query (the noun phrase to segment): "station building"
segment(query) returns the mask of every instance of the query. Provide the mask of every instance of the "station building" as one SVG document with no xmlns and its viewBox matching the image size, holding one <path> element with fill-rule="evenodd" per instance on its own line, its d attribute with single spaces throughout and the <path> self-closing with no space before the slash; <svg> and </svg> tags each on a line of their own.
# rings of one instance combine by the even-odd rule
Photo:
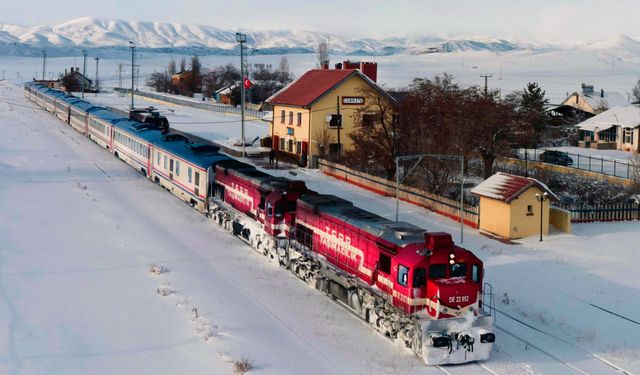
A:
<svg viewBox="0 0 640 375">
<path fill-rule="evenodd" d="M 381 112 L 377 103 L 382 102 L 386 105 L 392 105 L 396 103 L 394 98 L 377 85 L 377 63 L 344 61 L 335 65 L 335 69 L 329 69 L 327 64 L 320 69 L 310 70 L 268 99 L 266 103 L 273 106 L 273 117 L 271 127 L 272 148 L 281 156 L 298 161 L 302 165 L 306 165 L 312 156 L 317 155 L 321 157 L 339 157 L 343 152 L 352 148 L 353 144 L 349 135 L 370 118 Z"/>
</svg>

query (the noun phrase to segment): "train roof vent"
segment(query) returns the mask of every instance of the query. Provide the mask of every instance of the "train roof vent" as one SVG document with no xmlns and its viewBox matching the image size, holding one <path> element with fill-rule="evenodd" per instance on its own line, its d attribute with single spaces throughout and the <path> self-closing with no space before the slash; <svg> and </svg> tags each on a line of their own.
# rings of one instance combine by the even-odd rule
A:
<svg viewBox="0 0 640 375">
<path fill-rule="evenodd" d="M 450 234 L 445 232 L 430 232 L 425 234 L 425 240 L 427 245 L 427 249 L 435 252 L 440 250 L 449 251 L 453 249 L 454 244 L 452 238 Z"/>
<path fill-rule="evenodd" d="M 199 153 L 217 153 L 220 149 L 220 147 L 214 145 L 208 144 L 200 144 L 196 145 L 191 145 L 190 147 L 194 152 Z"/>
<path fill-rule="evenodd" d="M 188 138 L 185 136 L 181 134 L 176 133 L 172 133 L 172 134 L 165 135 L 163 138 L 163 140 L 168 142 L 181 141 L 188 142 Z"/>
</svg>

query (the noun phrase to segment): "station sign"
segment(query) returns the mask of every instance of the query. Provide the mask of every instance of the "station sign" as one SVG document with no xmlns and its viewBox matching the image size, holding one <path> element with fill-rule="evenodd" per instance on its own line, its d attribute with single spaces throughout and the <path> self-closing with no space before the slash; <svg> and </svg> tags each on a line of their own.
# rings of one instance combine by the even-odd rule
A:
<svg viewBox="0 0 640 375">
<path fill-rule="evenodd" d="M 342 97 L 342 104 L 345 105 L 363 105 L 365 101 L 364 98 L 365 97 L 358 97 L 348 96 L 344 96 L 346 97 Z"/>
</svg>

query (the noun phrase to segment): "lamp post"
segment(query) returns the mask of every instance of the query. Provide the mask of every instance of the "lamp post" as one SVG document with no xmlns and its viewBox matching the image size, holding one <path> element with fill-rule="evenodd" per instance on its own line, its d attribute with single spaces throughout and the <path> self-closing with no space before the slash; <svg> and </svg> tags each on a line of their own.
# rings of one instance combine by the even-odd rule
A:
<svg viewBox="0 0 640 375">
<path fill-rule="evenodd" d="M 45 78 L 46 65 L 46 61 L 47 55 L 46 50 L 43 49 L 42 51 L 43 57 L 43 68 L 42 79 L 43 81 L 47 78 Z"/>
<path fill-rule="evenodd" d="M 244 132 L 245 110 L 245 93 L 244 82 L 245 78 L 244 63 L 244 46 L 246 42 L 246 34 L 240 33 L 236 33 L 236 41 L 240 44 L 241 64 L 241 88 L 240 86 L 241 94 L 241 137 L 242 153 L 242 157 L 246 156 L 245 155 L 245 136 Z"/>
<path fill-rule="evenodd" d="M 83 76 L 81 79 L 81 89 L 82 93 L 81 96 L 83 100 L 84 98 L 84 94 L 85 88 L 84 90 L 84 85 L 86 74 L 86 63 L 87 51 L 83 49 L 82 51 L 83 57 L 83 70 L 82 74 Z"/>
<path fill-rule="evenodd" d="M 540 206 L 541 210 L 540 215 L 540 237 L 539 241 L 542 242 L 543 240 L 543 213 L 544 201 L 548 200 L 548 194 L 549 193 L 545 192 L 541 195 L 537 193 L 535 195 L 536 199 L 540 202 Z"/>
<path fill-rule="evenodd" d="M 99 90 L 99 57 L 95 57 L 96 65 L 96 70 L 95 83 L 96 97 Z"/>
<path fill-rule="evenodd" d="M 133 41 L 129 41 L 129 43 L 131 50 L 131 110 L 135 109 L 134 108 L 134 78 L 135 80 L 134 69 L 135 68 L 134 59 L 135 45 Z"/>
</svg>

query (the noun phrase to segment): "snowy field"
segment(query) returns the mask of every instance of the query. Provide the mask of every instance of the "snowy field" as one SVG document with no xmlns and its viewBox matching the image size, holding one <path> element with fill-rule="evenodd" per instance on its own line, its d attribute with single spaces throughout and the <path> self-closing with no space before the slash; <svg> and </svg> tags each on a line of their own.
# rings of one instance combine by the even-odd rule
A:
<svg viewBox="0 0 640 375">
<path fill-rule="evenodd" d="M 425 367 L 420 360 L 385 340 L 335 304 L 288 273 L 273 266 L 240 241 L 219 230 L 208 220 L 24 98 L 21 88 L 6 82 L 0 83 L 0 255 L 0 373 L 15 374 L 176 374 L 232 374 L 234 360 L 247 357 L 255 368 L 249 373 L 268 374 L 597 374 L 640 373 L 640 253 L 636 244 L 640 238 L 639 222 L 574 225 L 574 234 L 553 233 L 539 243 L 537 237 L 522 239 L 518 245 L 501 244 L 466 228 L 464 246 L 474 251 L 486 264 L 486 280 L 492 284 L 495 295 L 497 344 L 489 362 L 439 368 Z M 337 193 L 367 210 L 392 218 L 396 202 L 331 179 L 315 171 L 293 171 L 313 189 L 325 193 Z M 401 218 L 433 231 L 448 231 L 459 241 L 459 226 L 453 221 L 401 202 Z M 189 109 L 184 122 L 233 117 Z M 237 136 L 237 128 L 218 123 L 204 130 L 224 138 Z M 157 275 L 150 272 L 150 263 L 168 268 L 168 272 Z M 255 132 L 268 129 L 258 122 Z M 292 178 L 290 171 L 278 172 Z"/>
<path fill-rule="evenodd" d="M 640 61 L 640 52 L 626 49 L 614 38 L 606 48 L 594 49 L 520 51 L 507 53 L 480 51 L 459 52 L 440 54 L 412 55 L 404 54 L 388 56 L 331 56 L 331 64 L 348 59 L 355 61 L 374 61 L 378 63 L 378 82 L 389 88 L 404 88 L 416 77 L 431 77 L 446 72 L 451 73 L 463 85 L 484 85 L 484 80 L 480 75 L 491 74 L 488 87 L 501 90 L 502 97 L 513 90 L 522 90 L 528 82 L 538 82 L 552 103 L 558 103 L 574 91 L 580 90 L 581 83 L 591 84 L 606 91 L 616 91 L 627 97 L 638 80 L 638 65 Z M 30 80 L 34 77 L 42 78 L 42 58 L 3 56 L 0 60 L 0 70 L 4 70 L 6 79 Z M 130 54 L 123 51 L 100 56 L 99 74 L 103 87 L 118 86 L 118 64 L 130 64 Z M 140 53 L 136 61 L 140 66 L 140 88 L 153 71 L 163 71 L 171 58 L 180 59 L 181 55 L 154 53 Z M 79 49 L 77 57 L 47 58 L 46 78 L 56 78 L 61 73 L 73 66 L 82 68 L 83 60 Z M 315 54 L 292 54 L 287 56 L 293 74 L 299 76 L 308 70 L 317 67 Z M 239 66 L 239 56 L 220 56 L 210 55 L 200 57 L 203 67 L 208 68 L 230 63 Z M 247 62 L 250 67 L 257 63 L 270 64 L 276 68 L 282 56 L 250 53 L 247 57 Z M 92 80 L 95 76 L 95 62 L 90 55 L 87 60 L 87 74 Z M 130 65 L 123 68 L 123 87 L 130 87 Z"/>
</svg>

